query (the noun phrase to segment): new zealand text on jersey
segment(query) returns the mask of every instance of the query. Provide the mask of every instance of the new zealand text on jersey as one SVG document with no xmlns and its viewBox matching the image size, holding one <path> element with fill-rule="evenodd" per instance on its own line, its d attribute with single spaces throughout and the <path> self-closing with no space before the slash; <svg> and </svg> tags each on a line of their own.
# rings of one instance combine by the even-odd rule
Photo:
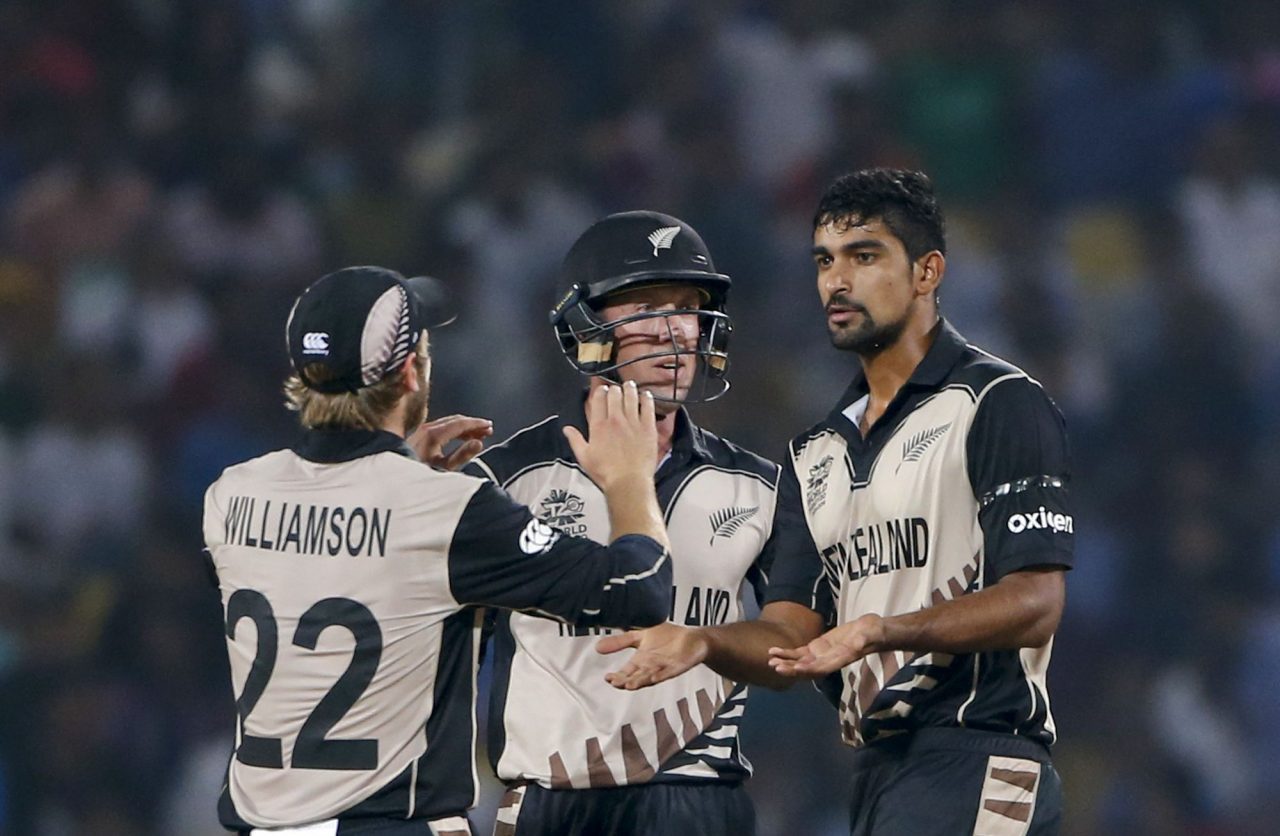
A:
<svg viewBox="0 0 1280 836">
<path fill-rule="evenodd" d="M 837 556 L 850 580 L 857 580 L 872 574 L 881 574 L 900 569 L 926 566 L 929 554 L 929 525 L 923 517 L 912 517 L 884 521 L 856 528 L 848 542 L 838 542 L 822 550 L 822 558 L 829 563 Z"/>
<path fill-rule="evenodd" d="M 224 521 L 226 543 L 275 551 L 314 555 L 385 556 L 391 509 L 354 507 L 302 505 L 285 502 L 274 503 L 257 497 L 236 496 L 231 498 Z"/>
</svg>

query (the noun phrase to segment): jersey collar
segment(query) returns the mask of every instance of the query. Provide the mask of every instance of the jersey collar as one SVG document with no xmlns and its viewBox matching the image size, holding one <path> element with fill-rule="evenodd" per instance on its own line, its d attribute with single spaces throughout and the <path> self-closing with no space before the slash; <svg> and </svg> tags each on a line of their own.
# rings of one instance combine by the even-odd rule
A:
<svg viewBox="0 0 1280 836">
<path fill-rule="evenodd" d="M 938 389 L 964 353 L 968 341 L 944 318 L 940 318 L 934 341 L 905 384 L 903 390 L 920 388 L 925 389 Z M 833 413 L 839 413 L 868 393 L 870 389 L 860 366 L 852 381 L 842 396 Z"/>
<path fill-rule="evenodd" d="M 383 452 L 393 452 L 416 460 L 416 456 L 402 437 L 384 430 L 375 430 L 329 427 L 304 430 L 302 437 L 292 449 L 298 456 L 313 462 L 327 464 L 346 462 Z"/>
</svg>

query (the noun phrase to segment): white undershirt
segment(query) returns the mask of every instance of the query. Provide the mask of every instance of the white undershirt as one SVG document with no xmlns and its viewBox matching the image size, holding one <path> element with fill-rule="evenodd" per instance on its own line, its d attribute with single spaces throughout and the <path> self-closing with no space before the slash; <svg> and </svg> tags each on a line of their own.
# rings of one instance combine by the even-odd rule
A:
<svg viewBox="0 0 1280 836">
<path fill-rule="evenodd" d="M 869 404 L 869 392 L 843 410 L 842 414 L 852 422 L 854 426 L 860 428 L 862 419 L 866 411 Z"/>
</svg>

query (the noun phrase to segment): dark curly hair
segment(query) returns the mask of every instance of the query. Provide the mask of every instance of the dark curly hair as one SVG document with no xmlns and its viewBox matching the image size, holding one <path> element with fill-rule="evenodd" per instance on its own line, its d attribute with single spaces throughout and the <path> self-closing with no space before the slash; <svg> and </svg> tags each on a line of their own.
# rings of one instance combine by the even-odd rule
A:
<svg viewBox="0 0 1280 836">
<path fill-rule="evenodd" d="M 813 220 L 814 228 L 832 223 L 841 229 L 878 219 L 902 242 L 909 258 L 914 260 L 935 249 L 945 255 L 946 247 L 943 214 L 937 203 L 930 178 L 921 172 L 886 168 L 873 168 L 861 170 L 840 176 L 827 188 L 820 200 Z"/>
</svg>

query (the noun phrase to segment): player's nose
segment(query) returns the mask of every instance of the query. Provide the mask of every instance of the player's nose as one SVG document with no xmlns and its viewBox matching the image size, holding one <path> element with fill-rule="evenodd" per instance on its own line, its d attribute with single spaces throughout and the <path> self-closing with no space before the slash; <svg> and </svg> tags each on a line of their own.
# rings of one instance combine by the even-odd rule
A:
<svg viewBox="0 0 1280 836">
<path fill-rule="evenodd" d="M 820 281 L 820 287 L 824 296 L 824 300 L 839 293 L 849 293 L 852 288 L 852 280 L 850 271 L 833 266 L 832 269 L 825 271 Z"/>
<path fill-rule="evenodd" d="M 696 315 L 690 314 L 686 315 L 669 317 L 668 320 L 671 325 L 673 334 L 680 345 L 686 347 L 695 343 L 697 339 L 699 330 L 698 319 Z"/>
</svg>

